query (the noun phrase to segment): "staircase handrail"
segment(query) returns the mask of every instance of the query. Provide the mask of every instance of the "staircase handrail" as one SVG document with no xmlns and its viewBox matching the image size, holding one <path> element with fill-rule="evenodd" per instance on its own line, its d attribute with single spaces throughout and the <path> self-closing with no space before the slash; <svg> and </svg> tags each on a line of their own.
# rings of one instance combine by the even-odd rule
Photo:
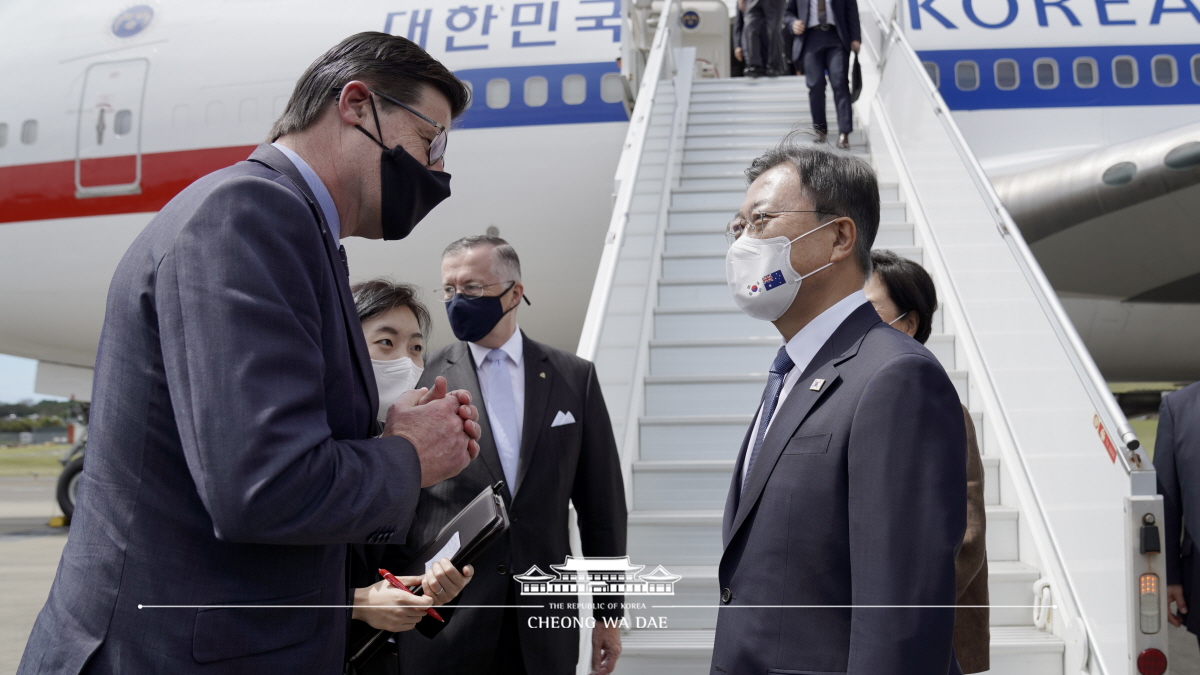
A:
<svg viewBox="0 0 1200 675">
<path fill-rule="evenodd" d="M 680 0 L 668 0 L 665 16 L 659 23 L 644 72 L 639 74 L 640 84 L 615 177 L 616 198 L 597 273 L 576 352 L 582 358 L 594 362 L 615 278 L 619 256 L 630 214 L 642 156 L 646 141 L 653 108 L 664 73 L 674 69 L 673 50 L 680 41 L 677 29 L 681 8 Z"/>
</svg>

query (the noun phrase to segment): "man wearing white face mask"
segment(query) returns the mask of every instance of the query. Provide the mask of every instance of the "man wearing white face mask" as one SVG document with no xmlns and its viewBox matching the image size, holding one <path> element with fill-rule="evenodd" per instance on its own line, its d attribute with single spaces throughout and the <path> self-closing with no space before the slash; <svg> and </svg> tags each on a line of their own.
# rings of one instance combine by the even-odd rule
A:
<svg viewBox="0 0 1200 675">
<path fill-rule="evenodd" d="M 880 219 L 878 185 L 870 167 L 855 157 L 787 141 L 756 159 L 746 172 L 750 185 L 741 210 L 728 226 L 727 280 L 736 305 L 751 317 L 773 322 L 784 341 L 769 369 L 766 390 L 738 454 L 723 521 L 723 553 L 718 571 L 721 594 L 711 673 L 726 675 L 772 672 L 843 672 L 852 675 L 959 675 L 952 641 L 956 592 L 955 554 L 963 538 L 966 516 L 965 430 L 958 397 L 945 371 L 926 348 L 886 325 L 861 291 L 871 271 L 870 251 Z"/>
</svg>

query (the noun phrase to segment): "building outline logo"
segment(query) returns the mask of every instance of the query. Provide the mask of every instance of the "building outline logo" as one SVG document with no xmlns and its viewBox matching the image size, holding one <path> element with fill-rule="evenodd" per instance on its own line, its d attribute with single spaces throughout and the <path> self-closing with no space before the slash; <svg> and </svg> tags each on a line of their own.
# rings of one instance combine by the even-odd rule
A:
<svg viewBox="0 0 1200 675">
<path fill-rule="evenodd" d="M 577 557 L 568 555 L 562 565 L 549 565 L 558 576 L 553 576 L 542 571 L 538 566 L 534 565 L 524 573 L 513 577 L 521 586 L 521 595 L 576 595 L 580 594 L 609 595 L 674 595 L 674 585 L 682 576 L 669 573 L 661 564 L 648 574 L 639 574 L 646 566 L 632 564 L 628 556 L 618 557 Z"/>
</svg>

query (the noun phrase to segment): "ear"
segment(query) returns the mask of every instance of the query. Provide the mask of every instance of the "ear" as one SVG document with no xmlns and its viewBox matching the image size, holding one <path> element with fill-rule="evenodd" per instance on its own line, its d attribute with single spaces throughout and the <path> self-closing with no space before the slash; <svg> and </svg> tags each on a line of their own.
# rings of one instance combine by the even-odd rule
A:
<svg viewBox="0 0 1200 675">
<path fill-rule="evenodd" d="M 857 228 L 853 220 L 848 217 L 841 217 L 831 223 L 830 227 L 834 229 L 835 237 L 831 258 L 831 262 L 839 262 L 846 258 L 854 255 L 857 236 Z"/>
<path fill-rule="evenodd" d="M 917 311 L 909 311 L 908 314 L 894 324 L 893 327 L 907 334 L 911 337 L 915 337 L 919 324 L 919 317 Z"/>
<path fill-rule="evenodd" d="M 513 306 L 511 309 L 515 310 L 520 304 L 524 296 L 524 287 L 521 281 L 517 281 L 512 288 Z"/>
<path fill-rule="evenodd" d="M 352 126 L 361 125 L 374 132 L 370 100 L 371 94 L 366 84 L 357 79 L 346 84 L 342 89 L 337 101 L 337 110 L 339 118 L 345 123 Z"/>
</svg>

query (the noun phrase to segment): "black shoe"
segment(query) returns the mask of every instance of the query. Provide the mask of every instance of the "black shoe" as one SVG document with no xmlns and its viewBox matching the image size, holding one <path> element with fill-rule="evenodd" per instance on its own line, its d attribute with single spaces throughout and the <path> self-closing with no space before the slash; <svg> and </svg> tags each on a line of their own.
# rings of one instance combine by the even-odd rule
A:
<svg viewBox="0 0 1200 675">
<path fill-rule="evenodd" d="M 850 144 L 849 137 L 848 133 L 840 133 L 837 145 L 838 148 L 847 150 L 850 149 Z"/>
<path fill-rule="evenodd" d="M 824 132 L 818 130 L 814 130 L 814 143 L 827 143 L 827 134 Z"/>
<path fill-rule="evenodd" d="M 752 67 L 746 67 L 744 71 L 744 76 L 748 78 L 755 79 L 763 76 L 763 72 L 761 68 L 750 66 Z"/>
</svg>

